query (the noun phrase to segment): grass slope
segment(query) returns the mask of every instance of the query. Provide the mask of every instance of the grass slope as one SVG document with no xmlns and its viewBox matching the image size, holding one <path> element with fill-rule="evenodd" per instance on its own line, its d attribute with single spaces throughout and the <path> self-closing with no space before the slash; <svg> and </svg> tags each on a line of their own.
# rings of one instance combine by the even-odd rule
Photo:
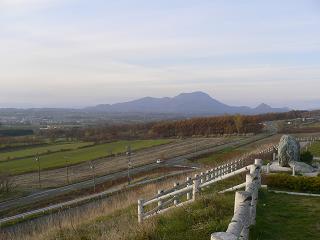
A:
<svg viewBox="0 0 320 240">
<path fill-rule="evenodd" d="M 320 157 L 320 142 L 318 141 L 316 142 L 315 142 L 307 149 L 316 157 Z"/>
<path fill-rule="evenodd" d="M 200 158 L 193 160 L 196 162 L 209 166 L 221 163 L 225 161 L 233 158 L 236 156 L 238 156 L 245 152 L 245 150 L 238 148 L 239 149 L 232 147 L 228 147 L 224 149 Z"/>
<path fill-rule="evenodd" d="M 108 156 L 111 149 L 113 154 L 122 153 L 126 151 L 126 146 L 130 144 L 132 150 L 136 150 L 150 147 L 167 143 L 172 140 L 160 139 L 157 140 L 146 140 L 124 141 L 118 141 L 110 143 L 96 145 L 89 147 L 62 152 L 60 152 L 44 155 L 40 157 L 41 169 L 58 168 L 66 165 L 66 157 L 68 160 L 69 164 L 74 164 L 96 159 Z M 33 157 L 26 158 L 4 162 L 0 162 L 0 169 L 3 171 L 8 171 L 14 174 L 18 174 L 26 172 L 37 171 L 38 166 Z"/>
<path fill-rule="evenodd" d="M 251 232 L 250 240 L 268 240 L 272 239 L 291 240 L 300 240 L 305 239 L 312 240 L 316 240 L 320 239 L 320 199 L 316 197 L 310 197 L 296 196 L 284 194 L 280 194 L 261 192 L 257 210 L 257 221 L 256 225 Z"/>
<path fill-rule="evenodd" d="M 119 239 L 126 240 L 208 240 L 211 233 L 218 231 L 225 231 L 233 215 L 234 197 L 234 193 L 226 194 L 217 194 L 217 191 L 234 185 L 243 181 L 243 177 L 238 176 L 216 184 L 205 190 L 198 197 L 196 202 L 174 209 L 149 219 L 142 224 L 138 224 L 137 219 L 137 207 L 136 202 L 125 208 L 116 211 L 112 214 L 98 217 L 90 221 L 83 220 L 82 224 L 75 226 L 70 226 L 61 228 L 57 231 L 53 231 L 38 238 L 33 238 L 32 240 L 36 239 L 49 240 L 76 240 L 80 239 L 87 240 L 100 240 L 104 239 L 113 240 Z"/>
</svg>

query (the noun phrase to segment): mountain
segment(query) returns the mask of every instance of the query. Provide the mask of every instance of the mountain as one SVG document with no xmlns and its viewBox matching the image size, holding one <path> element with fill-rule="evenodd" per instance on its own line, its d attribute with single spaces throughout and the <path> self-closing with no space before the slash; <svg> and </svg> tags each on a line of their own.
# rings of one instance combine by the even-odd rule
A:
<svg viewBox="0 0 320 240">
<path fill-rule="evenodd" d="M 263 103 L 255 108 L 251 108 L 246 106 L 229 106 L 215 99 L 203 92 L 193 92 L 189 93 L 183 93 L 171 98 L 167 97 L 161 98 L 146 97 L 139 99 L 127 102 L 112 104 L 103 104 L 92 107 L 85 108 L 86 111 L 97 112 L 108 112 L 131 113 L 163 113 L 187 115 L 210 115 L 233 114 L 237 113 L 244 114 L 257 114 L 275 112 L 285 112 L 290 110 L 287 108 L 273 108 L 268 105 Z"/>
</svg>

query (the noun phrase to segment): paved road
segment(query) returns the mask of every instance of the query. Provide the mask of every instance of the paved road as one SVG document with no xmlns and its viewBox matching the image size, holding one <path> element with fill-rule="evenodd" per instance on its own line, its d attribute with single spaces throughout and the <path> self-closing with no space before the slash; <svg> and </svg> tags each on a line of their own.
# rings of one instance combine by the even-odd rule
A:
<svg viewBox="0 0 320 240">
<path fill-rule="evenodd" d="M 93 180 L 91 179 L 66 186 L 53 189 L 47 190 L 32 194 L 27 196 L 4 202 L 0 203 L 0 212 L 6 211 L 16 207 L 19 207 L 41 201 L 49 198 L 53 198 L 67 193 L 72 191 L 90 188 L 93 186 Z M 131 174 L 136 174 L 149 171 L 164 165 L 170 166 L 182 164 L 184 162 L 188 159 L 205 154 L 221 150 L 227 147 L 241 146 L 260 140 L 271 135 L 260 134 L 243 140 L 239 140 L 206 149 L 200 150 L 196 152 L 183 155 L 169 159 L 163 164 L 152 163 L 137 167 L 136 167 L 131 170 Z M 98 184 L 103 183 L 107 181 L 114 180 L 127 176 L 127 171 L 121 171 L 113 173 L 104 176 L 96 177 L 96 183 Z"/>
<path fill-rule="evenodd" d="M 188 138 L 190 139 L 177 140 L 173 140 L 173 142 L 159 146 L 152 147 L 133 152 L 131 159 L 134 166 L 140 166 L 152 163 L 157 159 L 160 158 L 170 159 L 176 157 L 192 152 L 197 148 L 199 150 L 204 149 L 226 143 L 232 140 L 229 138 Z M 98 177 L 127 169 L 128 163 L 128 157 L 124 154 L 122 154 L 117 156 L 97 159 L 93 161 L 95 168 L 95 172 Z M 67 176 L 66 172 L 67 168 L 63 167 L 63 168 L 50 169 L 41 171 L 41 184 L 44 189 L 61 187 L 66 185 L 67 180 Z M 87 161 L 79 164 L 68 166 L 69 180 L 73 183 L 84 181 L 92 178 L 92 172 Z M 13 182 L 22 188 L 29 189 L 36 189 L 39 187 L 38 178 L 38 172 L 33 172 L 14 176 L 13 178 Z"/>
</svg>

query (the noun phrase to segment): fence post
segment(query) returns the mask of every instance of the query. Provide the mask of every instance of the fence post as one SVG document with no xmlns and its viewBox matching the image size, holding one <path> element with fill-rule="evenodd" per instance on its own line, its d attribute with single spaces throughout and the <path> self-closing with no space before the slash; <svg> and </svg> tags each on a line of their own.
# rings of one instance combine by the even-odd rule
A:
<svg viewBox="0 0 320 240">
<path fill-rule="evenodd" d="M 214 169 L 214 178 L 217 178 L 219 176 L 218 169 L 216 166 Z"/>
<path fill-rule="evenodd" d="M 213 179 L 215 178 L 215 173 L 213 167 L 210 171 L 211 173 L 210 178 Z"/>
<path fill-rule="evenodd" d="M 218 233 L 213 233 L 211 236 L 211 240 L 238 240 L 238 238 L 234 235 L 229 233 L 223 232 L 216 232 Z"/>
<path fill-rule="evenodd" d="M 268 175 L 270 172 L 270 163 L 268 163 L 266 167 L 268 169 L 266 171 Z"/>
<path fill-rule="evenodd" d="M 256 214 L 256 207 L 258 199 L 258 191 L 259 187 L 258 184 L 258 180 L 257 175 L 247 174 L 246 175 L 246 184 L 245 191 L 251 193 L 252 199 L 251 203 L 250 204 L 250 217 L 249 226 L 255 224 Z"/>
<path fill-rule="evenodd" d="M 138 202 L 138 222 L 141 223 L 143 222 L 144 215 L 144 211 L 143 207 L 144 201 L 143 199 L 139 199 Z"/>
<path fill-rule="evenodd" d="M 179 202 L 179 196 L 175 195 L 174 198 L 174 205 L 177 205 Z M 176 181 L 174 184 L 174 189 L 176 190 L 179 185 L 178 181 L 177 183 Z"/>
<path fill-rule="evenodd" d="M 273 161 L 276 161 L 276 152 L 274 152 L 273 155 Z"/>
<path fill-rule="evenodd" d="M 187 177 L 187 186 L 191 186 L 191 179 L 192 181 L 191 177 Z M 191 198 L 191 192 L 188 192 L 187 195 L 187 200 L 190 200 Z"/>
<path fill-rule="evenodd" d="M 258 173 L 257 172 L 258 176 L 257 174 L 258 178 L 258 188 L 262 187 L 261 186 L 261 169 L 263 164 L 263 160 L 261 159 L 255 159 L 255 165 L 257 165 L 257 169 Z"/>
<path fill-rule="evenodd" d="M 193 187 L 192 198 L 194 202 L 196 198 L 196 195 L 199 191 L 200 190 L 199 187 L 200 183 L 199 176 L 197 175 L 195 175 L 195 178 L 193 182 Z"/>
<path fill-rule="evenodd" d="M 162 199 L 161 201 L 160 199 L 158 202 L 158 207 L 161 207 L 163 203 Z M 163 190 L 158 190 L 158 197 L 162 195 L 163 194 Z"/>
<path fill-rule="evenodd" d="M 201 184 L 205 182 L 205 176 L 204 172 L 201 172 L 200 175 L 200 182 Z"/>
<path fill-rule="evenodd" d="M 295 173 L 295 165 L 293 165 L 292 170 L 292 176 L 293 176 L 297 175 Z"/>
<path fill-rule="evenodd" d="M 208 169 L 206 172 L 206 176 L 205 177 L 206 181 L 210 181 L 210 172 Z"/>
<path fill-rule="evenodd" d="M 235 195 L 234 212 L 235 213 L 233 218 L 231 222 L 228 227 L 227 232 L 236 236 L 241 236 L 246 235 L 246 231 L 250 230 L 247 226 L 250 213 L 250 209 L 249 209 L 251 201 L 252 198 L 250 193 L 245 191 L 237 191 Z"/>
</svg>

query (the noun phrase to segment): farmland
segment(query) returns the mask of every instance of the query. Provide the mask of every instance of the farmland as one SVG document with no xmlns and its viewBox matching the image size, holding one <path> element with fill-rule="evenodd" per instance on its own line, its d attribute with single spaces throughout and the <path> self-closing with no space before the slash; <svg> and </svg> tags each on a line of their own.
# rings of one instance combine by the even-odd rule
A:
<svg viewBox="0 0 320 240">
<path fill-rule="evenodd" d="M 73 142 L 69 143 L 63 143 L 47 144 L 43 146 L 35 147 L 25 147 L 27 148 L 11 151 L 0 152 L 0 161 L 5 161 L 17 159 L 24 158 L 37 155 L 37 154 L 41 155 L 46 154 L 62 151 L 70 150 L 74 150 L 80 148 L 92 145 L 94 144 L 90 142 Z"/>
<path fill-rule="evenodd" d="M 126 151 L 126 146 L 130 145 L 132 150 L 136 150 L 150 147 L 168 143 L 171 141 L 169 140 L 157 139 L 159 140 L 146 140 L 124 141 L 119 141 L 103 144 L 95 145 L 84 148 L 78 148 L 88 145 L 92 143 L 76 143 L 70 146 L 69 151 L 61 151 L 62 147 L 58 145 L 52 146 L 53 149 L 60 150 L 59 152 L 57 152 L 40 156 L 40 161 L 41 169 L 49 169 L 61 167 L 66 166 L 66 164 L 75 164 L 108 156 L 109 155 L 122 153 Z M 13 174 L 18 174 L 35 171 L 39 168 L 33 156 L 9 161 L 4 161 L 0 162 L 0 168 L 4 171 L 8 171 Z M 23 150 L 15 152 L 15 156 L 21 156 L 36 153 L 40 148 L 31 148 L 29 149 Z M 14 152 L 1 153 L 3 154 L 0 156 L 7 156 L 10 154 L 14 154 Z M 41 148 L 44 151 L 48 150 L 45 148 Z M 64 147 L 68 147 L 65 144 Z"/>
<path fill-rule="evenodd" d="M 110 150 L 114 153 L 119 152 L 123 152 L 128 143 L 127 141 L 116 142 L 111 145 L 98 145 L 72 151 L 45 155 L 40 158 L 41 163 L 50 156 L 60 156 L 56 160 L 63 166 L 51 169 L 43 170 L 41 164 L 41 179 L 42 187 L 54 187 L 61 186 L 66 184 L 66 160 L 69 160 L 70 152 L 76 152 L 77 154 L 72 156 L 78 164 L 70 165 L 69 170 L 69 179 L 71 183 L 88 179 L 92 177 L 89 164 L 84 159 L 97 159 L 93 161 L 95 168 L 95 175 L 100 176 L 124 170 L 128 168 L 128 157 L 122 154 L 116 156 L 104 157 L 99 157 L 103 154 L 107 156 Z M 159 158 L 164 160 L 173 158 L 196 151 L 216 147 L 222 144 L 232 143 L 233 144 L 237 143 L 242 138 L 201 138 L 187 139 L 165 140 L 159 140 L 137 141 L 131 142 L 131 146 L 132 150 L 140 150 L 133 153 L 131 159 L 133 168 L 153 163 Z M 33 172 L 20 174 L 14 177 L 14 182 L 19 186 L 25 188 L 38 188 L 38 173 L 34 171 L 37 170 L 37 165 L 33 158 L 28 159 L 28 163 L 32 165 Z M 90 150 L 92 148 L 100 150 L 100 155 Z M 21 160 L 11 161 L 11 169 L 13 167 L 12 162 L 20 162 Z M 21 171 L 21 165 L 17 165 L 19 171 Z M 2 162 L 0 166 L 4 166 L 6 162 Z M 30 166 L 23 166 L 25 170 Z M 154 149 L 149 147 L 154 145 Z M 84 160 L 80 163 L 80 159 Z"/>
</svg>

